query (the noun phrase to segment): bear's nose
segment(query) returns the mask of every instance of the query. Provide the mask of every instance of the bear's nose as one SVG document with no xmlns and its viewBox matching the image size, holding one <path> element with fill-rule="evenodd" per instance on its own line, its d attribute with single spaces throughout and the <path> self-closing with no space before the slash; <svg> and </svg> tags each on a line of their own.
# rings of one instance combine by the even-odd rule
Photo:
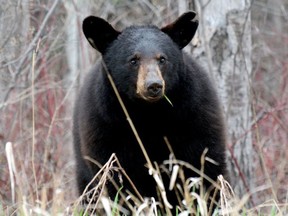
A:
<svg viewBox="0 0 288 216">
<path fill-rule="evenodd" d="M 163 87 L 162 82 L 158 81 L 160 82 L 154 82 L 147 85 L 148 86 L 147 89 L 149 96 L 154 97 L 160 96 L 159 95 L 162 91 Z"/>
</svg>

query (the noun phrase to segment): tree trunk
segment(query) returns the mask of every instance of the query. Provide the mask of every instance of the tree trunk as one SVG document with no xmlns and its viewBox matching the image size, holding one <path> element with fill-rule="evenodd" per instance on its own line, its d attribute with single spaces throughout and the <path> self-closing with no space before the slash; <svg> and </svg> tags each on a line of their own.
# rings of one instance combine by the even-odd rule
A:
<svg viewBox="0 0 288 216">
<path fill-rule="evenodd" d="M 206 1 L 205 5 L 203 1 L 196 0 L 196 9 L 199 14 L 200 25 L 198 33 L 198 38 L 200 45 L 193 52 L 200 64 L 208 70 L 217 87 L 219 95 L 222 101 L 223 107 L 225 113 L 228 131 L 228 155 L 227 159 L 230 182 L 238 196 L 242 197 L 252 186 L 251 180 L 253 176 L 253 155 L 252 140 L 250 131 L 251 123 L 250 78 L 252 68 L 251 57 L 251 33 L 250 4 L 250 0 L 228 1 L 224 0 L 212 1 Z"/>
<path fill-rule="evenodd" d="M 64 4 L 67 14 L 66 23 L 66 28 L 65 28 L 67 39 L 65 49 L 66 47 L 67 64 L 69 69 L 69 73 L 67 73 L 65 79 L 65 83 L 71 87 L 70 85 L 77 88 L 78 81 L 82 78 L 89 69 L 91 65 L 91 56 L 94 55 L 89 52 L 91 50 L 88 43 L 83 38 L 84 36 L 82 32 L 82 22 L 84 18 L 90 14 L 89 9 L 90 5 L 88 5 L 84 2 L 76 0 L 75 2 L 65 1 Z M 69 102 L 73 106 L 74 101 L 75 91 L 71 91 L 70 96 L 71 100 Z"/>
</svg>

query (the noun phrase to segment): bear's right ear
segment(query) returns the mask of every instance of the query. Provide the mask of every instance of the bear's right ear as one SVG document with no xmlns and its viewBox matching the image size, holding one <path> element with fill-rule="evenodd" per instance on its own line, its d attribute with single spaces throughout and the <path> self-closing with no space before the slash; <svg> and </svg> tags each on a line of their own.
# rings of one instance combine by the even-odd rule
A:
<svg viewBox="0 0 288 216">
<path fill-rule="evenodd" d="M 97 50 L 101 53 L 104 54 L 104 53 L 109 45 L 117 38 L 120 33 L 111 26 L 108 22 L 101 18 L 92 16 L 88 16 L 90 17 L 85 18 L 83 22 L 82 28 L 85 36 L 91 45 L 91 46 Z"/>
<path fill-rule="evenodd" d="M 180 16 L 177 20 L 161 29 L 164 33 L 168 34 L 173 41 L 178 45 L 180 49 L 184 48 L 192 39 L 198 27 L 198 20 L 194 20 L 195 16 L 196 18 L 196 13 L 192 11 L 189 11 Z"/>
</svg>

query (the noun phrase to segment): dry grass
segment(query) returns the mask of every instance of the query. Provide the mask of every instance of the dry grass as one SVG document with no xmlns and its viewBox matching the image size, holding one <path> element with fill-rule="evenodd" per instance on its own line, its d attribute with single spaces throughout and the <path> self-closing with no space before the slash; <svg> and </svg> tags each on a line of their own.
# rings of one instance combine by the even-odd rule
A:
<svg viewBox="0 0 288 216">
<path fill-rule="evenodd" d="M 112 155 L 108 162 L 107 162 L 95 176 L 91 183 L 97 179 L 97 186 L 90 191 L 87 191 L 88 187 L 73 205 L 71 208 L 72 212 L 83 212 L 83 214 L 113 215 L 119 215 L 131 213 L 134 215 L 190 215 L 211 215 L 212 208 L 207 205 L 208 193 L 204 193 L 202 182 L 204 177 L 185 179 L 182 168 L 178 167 L 190 167 L 192 166 L 182 161 L 178 161 L 171 159 L 169 160 L 164 168 L 169 169 L 167 166 L 171 167 L 170 174 L 176 176 L 175 178 L 171 178 L 171 188 L 168 190 L 176 190 L 180 200 L 181 200 L 177 209 L 173 209 L 166 197 L 165 191 L 161 177 L 161 173 L 157 171 L 157 175 L 153 175 L 156 184 L 158 185 L 159 197 L 153 198 L 143 198 L 138 192 L 136 187 L 126 174 L 120 163 L 115 155 Z M 245 202 L 243 202 L 235 207 L 235 200 L 236 198 L 228 182 L 221 176 L 218 177 L 218 184 L 215 183 L 221 193 L 221 204 L 219 207 L 223 215 L 230 215 L 234 212 L 236 216 L 244 206 Z M 118 192 L 114 200 L 108 198 L 104 188 L 106 181 L 111 180 L 110 174 L 114 172 L 119 172 L 123 177 L 121 178 L 128 178 L 135 191 L 125 191 L 127 193 L 124 193 L 124 188 L 114 182 L 113 183 Z M 176 178 L 180 179 L 183 184 L 175 183 Z M 84 205 L 80 203 L 86 203 L 88 197 L 88 203 Z M 195 191 L 201 191 L 201 193 L 196 193 Z M 160 169 L 164 169 L 161 165 Z M 216 213 L 214 214 L 218 215 L 221 213 Z"/>
</svg>

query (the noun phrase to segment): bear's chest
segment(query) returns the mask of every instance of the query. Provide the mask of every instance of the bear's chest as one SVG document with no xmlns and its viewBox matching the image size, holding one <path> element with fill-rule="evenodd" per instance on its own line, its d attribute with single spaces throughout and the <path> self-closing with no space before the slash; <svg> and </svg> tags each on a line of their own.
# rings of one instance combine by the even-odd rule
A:
<svg viewBox="0 0 288 216">
<path fill-rule="evenodd" d="M 139 112 L 135 111 L 130 113 L 131 120 L 137 132 L 137 135 L 133 132 L 128 122 L 126 123 L 127 127 L 122 128 L 125 132 L 123 130 L 123 138 L 126 139 L 127 137 L 127 143 L 131 143 L 134 147 L 135 146 L 139 147 L 138 141 L 135 139 L 135 136 L 139 136 L 139 137 L 143 143 L 145 148 L 150 156 L 159 159 L 159 155 L 165 155 L 165 159 L 161 157 L 161 160 L 168 159 L 169 154 L 167 145 L 165 142 L 164 137 L 177 136 L 179 125 L 178 120 L 177 122 L 176 114 L 172 111 L 168 109 L 152 109 L 150 110 L 139 110 Z M 128 137 L 134 136 L 134 138 L 130 138 Z"/>
<path fill-rule="evenodd" d="M 175 131 L 177 123 L 179 119 L 176 116 L 176 112 L 172 109 L 170 107 L 164 106 L 158 106 L 160 107 L 155 106 L 155 108 L 144 108 L 136 110 L 136 108 L 134 111 L 130 112 L 131 119 L 134 124 L 135 128 L 139 131 L 139 133 L 146 137 L 162 137 L 172 133 Z"/>
</svg>

